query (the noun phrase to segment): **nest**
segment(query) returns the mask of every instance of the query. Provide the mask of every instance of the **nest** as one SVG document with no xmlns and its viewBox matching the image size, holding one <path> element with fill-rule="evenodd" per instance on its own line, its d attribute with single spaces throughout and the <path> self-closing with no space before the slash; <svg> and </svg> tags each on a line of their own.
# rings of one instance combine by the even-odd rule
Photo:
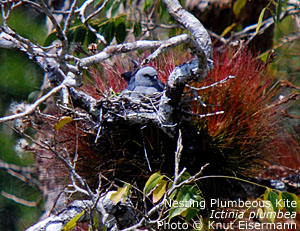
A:
<svg viewBox="0 0 300 231">
<path fill-rule="evenodd" d="M 158 108 L 162 93 L 158 93 L 151 96 L 141 96 L 137 98 L 130 97 L 130 93 L 122 94 L 115 94 L 111 92 L 104 97 L 94 102 L 93 114 L 88 113 L 81 108 L 87 109 L 87 104 L 83 107 L 83 102 L 78 102 L 73 99 L 74 109 L 57 104 L 52 104 L 45 109 L 43 113 L 36 113 L 36 124 L 35 128 L 38 132 L 37 136 L 39 140 L 48 140 L 53 146 L 52 148 L 61 156 L 72 161 L 76 158 L 76 170 L 88 183 L 92 189 L 96 189 L 99 182 L 99 176 L 103 176 L 111 181 L 117 180 L 139 185 L 143 187 L 146 181 L 153 172 L 158 171 L 162 171 L 171 175 L 173 172 L 173 158 L 176 147 L 176 139 L 172 138 L 158 127 L 156 123 L 151 123 L 151 120 L 158 117 Z M 56 154 L 48 150 L 42 150 L 36 147 L 36 161 L 45 194 L 63 188 L 70 182 L 69 175 L 70 170 L 57 158 Z M 66 117 L 72 117 L 72 122 L 66 124 L 58 130 L 54 129 L 61 119 Z"/>
<path fill-rule="evenodd" d="M 138 123 L 142 124 L 151 120 L 155 120 L 155 116 L 159 121 L 158 109 L 162 93 L 158 92 L 152 95 L 147 96 L 140 94 L 136 97 L 130 97 L 131 92 L 127 92 L 119 95 L 107 96 L 98 102 L 99 113 L 99 117 L 100 123 L 106 123 L 113 122 L 121 120 L 123 122 L 128 121 L 134 124 L 138 124 Z"/>
</svg>

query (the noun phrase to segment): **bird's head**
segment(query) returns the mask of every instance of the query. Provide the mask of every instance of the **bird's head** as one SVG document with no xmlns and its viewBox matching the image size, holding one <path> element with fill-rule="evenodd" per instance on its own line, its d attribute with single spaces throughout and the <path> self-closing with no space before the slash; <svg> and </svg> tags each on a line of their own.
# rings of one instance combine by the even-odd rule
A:
<svg viewBox="0 0 300 231">
<path fill-rule="evenodd" d="M 135 78 L 135 82 L 139 84 L 145 83 L 156 82 L 158 79 L 158 74 L 156 70 L 152 67 L 148 67 L 150 66 L 142 68 L 136 73 Z"/>
</svg>

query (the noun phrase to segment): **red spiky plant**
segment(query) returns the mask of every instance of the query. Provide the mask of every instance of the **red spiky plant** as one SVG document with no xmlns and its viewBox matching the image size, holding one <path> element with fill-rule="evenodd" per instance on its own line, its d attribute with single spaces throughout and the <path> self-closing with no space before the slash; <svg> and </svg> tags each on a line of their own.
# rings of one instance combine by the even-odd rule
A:
<svg viewBox="0 0 300 231">
<path fill-rule="evenodd" d="M 228 79 L 226 82 L 197 92 L 207 106 L 207 108 L 195 103 L 191 109 L 194 114 L 204 114 L 224 111 L 224 113 L 199 119 L 195 116 L 192 121 L 204 138 L 199 138 L 199 143 L 202 143 L 203 150 L 199 149 L 204 156 L 211 156 L 207 161 L 211 162 L 215 161 L 223 163 L 220 169 L 236 172 L 250 175 L 259 169 L 258 165 L 276 162 L 292 168 L 297 168 L 300 162 L 299 149 L 297 138 L 289 134 L 284 126 L 285 117 L 280 112 L 287 100 L 280 101 L 278 97 L 281 89 L 275 78 L 268 73 L 266 65 L 252 56 L 248 50 L 238 51 L 233 49 L 222 53 L 214 53 L 214 68 L 203 82 L 194 84 L 195 87 L 207 86 L 224 79 L 231 74 L 235 79 Z M 111 88 L 117 93 L 126 87 L 126 82 L 119 76 L 130 68 L 127 61 L 126 66 L 119 56 L 111 62 L 105 63 L 101 66 L 105 72 L 94 69 L 89 70 L 96 82 L 96 86 L 86 85 L 83 90 L 97 98 L 101 97 L 99 93 Z M 189 55 L 176 50 L 178 52 L 168 52 L 157 60 L 149 64 L 159 70 L 159 78 L 165 83 L 168 76 L 175 66 L 190 59 Z M 143 53 L 140 60 L 147 55 Z"/>
<path fill-rule="evenodd" d="M 257 164 L 278 163 L 293 168 L 297 168 L 300 163 L 299 146 L 297 138 L 288 133 L 283 123 L 286 118 L 280 113 L 290 99 L 279 99 L 279 94 L 282 89 L 274 77 L 269 74 L 267 70 L 267 66 L 259 60 L 255 59 L 247 50 L 240 51 L 230 50 L 221 54 L 214 53 L 214 68 L 209 74 L 204 84 L 194 84 L 199 87 L 209 85 L 224 79 L 230 75 L 234 76 L 234 79 L 229 79 L 224 83 L 198 92 L 202 99 L 208 106 L 204 107 L 194 106 L 193 111 L 197 114 L 203 114 L 220 111 L 224 111 L 224 113 L 197 120 L 195 118 L 195 123 L 201 132 L 211 137 L 208 146 L 215 151 L 210 154 L 216 153 L 215 159 L 224 163 L 222 164 L 232 170 L 248 175 L 257 171 L 261 168 L 256 168 Z"/>
<path fill-rule="evenodd" d="M 299 149 L 297 138 L 289 134 L 284 126 L 285 117 L 281 115 L 281 110 L 287 100 L 280 101 L 278 97 L 281 89 L 275 78 L 268 73 L 267 66 L 259 60 L 255 59 L 249 51 L 245 50 L 239 52 L 233 49 L 222 53 L 214 53 L 214 68 L 209 74 L 204 82 L 195 84 L 196 87 L 207 86 L 223 79 L 230 75 L 234 76 L 234 79 L 229 79 L 224 83 L 197 92 L 207 106 L 206 108 L 196 103 L 191 110 L 196 114 L 200 114 L 213 113 L 219 111 L 224 111 L 224 113 L 199 119 L 195 115 L 194 123 L 201 133 L 209 137 L 200 142 L 206 142 L 206 149 L 207 155 L 214 156 L 212 153 L 218 153 L 213 159 L 219 160 L 220 155 L 224 161 L 224 166 L 230 171 L 237 171 L 241 173 L 248 174 L 257 169 L 257 164 L 276 162 L 292 168 L 297 168 L 300 162 Z M 91 72 L 96 82 L 96 87 L 102 91 L 111 87 L 114 91 L 118 92 L 126 87 L 125 81 L 120 77 L 121 73 L 128 71 L 130 65 L 128 63 L 124 64 L 120 57 L 116 57 L 112 62 L 106 63 L 102 66 L 106 73 L 100 73 L 91 68 Z M 165 83 L 168 76 L 175 66 L 180 64 L 190 59 L 189 53 L 181 53 L 179 49 L 175 52 L 168 52 L 157 60 L 149 64 L 159 70 L 159 78 Z M 148 54 L 144 54 L 139 58 L 141 59 Z M 98 93 L 92 95 L 98 97 Z"/>
<path fill-rule="evenodd" d="M 111 88 L 114 92 L 120 92 L 126 88 L 126 82 L 121 76 L 121 74 L 130 70 L 133 65 L 130 61 L 128 57 L 125 59 L 120 55 L 118 56 L 114 56 L 113 60 L 111 60 L 104 62 L 97 67 L 95 66 L 89 69 L 88 74 L 89 77 L 86 80 L 87 84 L 82 87 L 82 90 L 89 94 L 97 99 L 101 98 L 104 92 Z M 159 78 L 163 83 L 166 83 L 168 77 L 176 65 L 179 65 L 186 61 L 190 60 L 190 53 L 183 53 L 178 49 L 176 49 L 176 58 L 174 52 L 168 52 L 164 55 L 148 64 L 158 70 Z M 145 52 L 138 57 L 134 54 L 130 59 L 140 62 L 149 55 L 149 52 Z M 90 83 L 93 82 L 93 84 Z"/>
</svg>

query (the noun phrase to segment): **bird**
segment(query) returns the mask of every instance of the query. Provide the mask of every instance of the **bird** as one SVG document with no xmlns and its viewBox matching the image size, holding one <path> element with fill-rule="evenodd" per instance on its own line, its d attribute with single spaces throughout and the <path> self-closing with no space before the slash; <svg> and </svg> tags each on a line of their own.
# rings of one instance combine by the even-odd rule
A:
<svg viewBox="0 0 300 231">
<path fill-rule="evenodd" d="M 140 68 L 140 66 L 138 62 L 134 60 L 131 60 L 131 61 L 134 65 L 132 69 L 129 71 L 122 73 L 121 76 L 127 83 L 128 84 L 129 84 L 134 81 L 134 77 L 137 72 Z"/>
<path fill-rule="evenodd" d="M 134 77 L 131 72 L 126 72 L 126 75 L 123 74 L 123 78 L 128 82 L 127 88 L 122 92 L 125 93 L 131 91 L 130 96 L 135 98 L 139 98 L 141 94 L 142 95 L 148 96 L 158 92 L 162 92 L 164 90 L 165 86 L 159 79 L 158 81 L 158 75 L 157 71 L 153 67 L 147 66 L 138 70 L 134 75 Z"/>
</svg>

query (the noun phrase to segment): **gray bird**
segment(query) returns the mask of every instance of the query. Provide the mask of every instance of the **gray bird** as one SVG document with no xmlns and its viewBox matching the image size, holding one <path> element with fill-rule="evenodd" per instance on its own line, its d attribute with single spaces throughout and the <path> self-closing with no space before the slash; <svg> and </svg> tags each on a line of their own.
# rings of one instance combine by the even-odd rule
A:
<svg viewBox="0 0 300 231">
<path fill-rule="evenodd" d="M 149 67 L 140 68 L 142 69 L 138 70 L 134 76 L 134 79 L 132 76 L 130 79 L 127 87 L 123 92 L 133 91 L 135 93 L 131 93 L 130 96 L 135 98 L 139 97 L 140 94 L 145 95 L 150 95 L 157 92 L 161 92 L 163 91 L 165 86 L 162 82 L 158 80 L 158 74 L 156 70 L 152 67 L 147 66 Z"/>
<path fill-rule="evenodd" d="M 122 73 L 121 75 L 127 83 L 128 84 L 132 83 L 134 81 L 134 77 L 137 72 L 140 68 L 140 66 L 137 61 L 133 60 L 130 61 L 134 64 L 134 65 L 133 69 L 127 72 Z"/>
</svg>

